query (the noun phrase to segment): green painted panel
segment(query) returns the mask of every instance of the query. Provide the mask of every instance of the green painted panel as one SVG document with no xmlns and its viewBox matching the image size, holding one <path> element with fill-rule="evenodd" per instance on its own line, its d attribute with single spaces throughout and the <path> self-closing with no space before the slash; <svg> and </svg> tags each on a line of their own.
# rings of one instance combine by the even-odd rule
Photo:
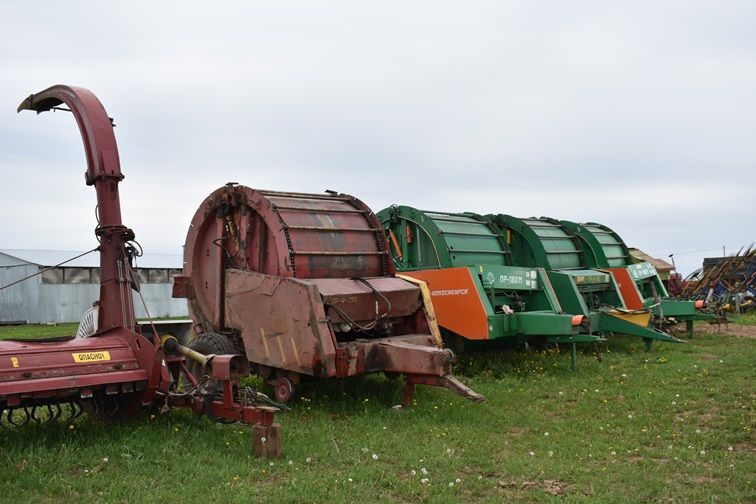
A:
<svg viewBox="0 0 756 504">
<path fill-rule="evenodd" d="M 654 266 L 646 261 L 641 263 L 631 264 L 627 268 L 632 278 L 635 282 L 645 279 L 649 278 L 653 278 L 657 276 L 657 272 Z"/>
<path fill-rule="evenodd" d="M 378 217 L 389 236 L 391 249 L 397 268 L 401 271 L 435 268 L 466 267 L 478 264 L 505 265 L 509 263 L 509 252 L 504 243 L 501 231 L 491 223 L 473 214 L 425 211 L 406 206 L 393 206 L 379 212 Z M 401 250 L 401 255 L 396 252 L 397 243 Z"/>
<path fill-rule="evenodd" d="M 508 215 L 500 214 L 487 216 L 490 220 L 506 230 L 507 243 L 512 250 L 514 263 L 520 266 L 535 266 L 553 270 L 573 269 L 585 267 L 583 253 L 578 244 L 577 239 L 573 236 L 556 220 L 545 218 L 518 218 Z"/>
<path fill-rule="evenodd" d="M 486 288 L 490 288 L 510 290 L 522 290 L 535 291 L 540 289 L 538 277 L 537 269 L 508 266 L 502 267 L 498 267 L 479 265 L 477 268 L 477 272 L 483 280 Z"/>
<path fill-rule="evenodd" d="M 575 282 L 578 286 L 582 285 L 597 284 L 603 284 L 607 285 L 611 283 L 611 274 L 595 270 L 571 270 L 561 272 L 573 278 Z"/>
<path fill-rule="evenodd" d="M 582 225 L 584 229 L 593 235 L 602 248 L 607 261 L 602 267 L 622 267 L 627 266 L 630 262 L 629 252 L 623 240 L 613 231 L 609 228 L 600 224 L 594 223 L 586 223 Z"/>
</svg>

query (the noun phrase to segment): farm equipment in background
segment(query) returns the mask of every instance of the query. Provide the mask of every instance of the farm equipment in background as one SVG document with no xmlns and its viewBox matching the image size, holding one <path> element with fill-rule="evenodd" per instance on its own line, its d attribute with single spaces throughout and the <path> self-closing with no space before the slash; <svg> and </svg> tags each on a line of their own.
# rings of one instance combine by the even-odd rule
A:
<svg viewBox="0 0 756 504">
<path fill-rule="evenodd" d="M 625 243 L 618 234 L 606 226 L 596 223 L 588 223 L 580 224 L 568 221 L 560 221 L 565 229 L 578 238 L 577 243 L 581 250 L 587 266 L 609 272 L 618 286 L 628 307 L 632 309 L 652 309 L 654 316 L 654 325 L 661 329 L 665 329 L 679 322 L 685 322 L 689 338 L 693 336 L 694 320 L 715 320 L 714 314 L 704 311 L 705 305 L 703 300 L 672 299 L 669 294 L 654 266 L 648 262 L 636 262 Z"/>
<path fill-rule="evenodd" d="M 500 230 L 493 222 L 475 214 L 422 211 L 411 207 L 394 205 L 376 214 L 389 238 L 389 245 L 396 268 L 404 275 L 425 281 L 428 285 L 437 317 L 447 343 L 460 353 L 467 348 L 488 344 L 521 345 L 535 343 L 571 344 L 573 370 L 575 365 L 575 343 L 600 341 L 599 337 L 590 334 L 584 317 L 563 310 L 543 268 L 512 266 L 512 257 Z"/>
<path fill-rule="evenodd" d="M 740 313 L 756 309 L 756 249 L 752 246 L 742 248 L 735 255 L 720 259 L 719 262 L 707 269 L 695 271 L 682 283 L 681 296 L 703 302 L 712 307 L 721 317 L 727 312 Z"/>
<path fill-rule="evenodd" d="M 261 394 L 239 385 L 239 379 L 249 371 L 245 357 L 222 351 L 215 355 L 202 355 L 180 345 L 175 338 L 166 337 L 161 341 L 153 327 L 151 333 L 140 333 L 135 318 L 132 291 L 139 293 L 139 283 L 132 267 L 134 258 L 141 253 L 133 231 L 122 224 L 118 185 L 123 180 L 112 121 L 95 95 L 83 88 L 59 85 L 29 96 L 17 110 L 32 110 L 38 113 L 55 109 L 73 112 L 84 143 L 87 162 L 85 181 L 96 189 L 98 223 L 95 230 L 100 258 L 100 296 L 88 330 L 75 339 L 0 341 L 0 418 L 6 425 L 19 426 L 32 422 L 54 421 L 63 415 L 74 418 L 84 411 L 94 418 L 105 421 L 117 421 L 135 416 L 148 407 L 187 407 L 216 421 L 225 422 L 239 421 L 253 426 L 253 452 L 259 456 L 277 456 L 280 452 L 280 426 L 273 423 L 276 407 L 256 404 L 267 399 Z M 185 357 L 202 373 L 187 374 Z"/>
<path fill-rule="evenodd" d="M 276 400 L 284 402 L 291 397 L 299 380 L 311 378 L 343 378 L 381 371 L 389 375 L 404 375 L 407 381 L 402 405 L 409 406 L 415 384 L 442 386 L 475 401 L 484 399 L 451 375 L 455 355 L 443 345 L 425 284 L 396 277 L 386 238 L 374 213 L 361 201 L 349 195 L 335 193 L 313 194 L 265 191 L 231 183 L 214 191 L 199 207 L 191 223 L 185 244 L 183 275 L 174 280 L 174 297 L 186 297 L 197 335 L 190 347 L 203 352 L 244 352 L 253 366 L 253 370 L 274 387 Z"/>
<path fill-rule="evenodd" d="M 600 334 L 613 333 L 641 337 L 649 350 L 653 340 L 680 343 L 680 340 L 665 332 L 648 326 L 653 312 L 645 307 L 637 288 L 628 288 L 628 282 L 624 282 L 621 288 L 610 273 L 591 267 L 579 239 L 569 231 L 563 223 L 557 220 L 543 217 L 522 219 L 507 215 L 500 214 L 485 216 L 503 230 L 505 241 L 513 256 L 513 263 L 519 266 L 544 268 L 562 307 L 566 312 L 583 315 L 587 318 L 591 332 Z"/>
</svg>

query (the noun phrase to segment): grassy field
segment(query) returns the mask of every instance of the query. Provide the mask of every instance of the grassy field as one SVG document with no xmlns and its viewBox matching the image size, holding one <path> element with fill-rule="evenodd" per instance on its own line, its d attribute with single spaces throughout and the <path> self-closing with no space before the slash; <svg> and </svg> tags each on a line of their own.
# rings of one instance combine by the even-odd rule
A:
<svg viewBox="0 0 756 504">
<path fill-rule="evenodd" d="M 728 318 L 732 319 L 733 322 L 740 325 L 749 325 L 751 326 L 756 325 L 756 311 L 752 311 L 747 314 L 732 315 L 728 315 Z"/>
<path fill-rule="evenodd" d="M 128 424 L 102 426 L 81 418 L 74 423 L 0 430 L 0 502 L 55 502 L 84 500 L 90 502 L 416 502 L 755 502 L 754 367 L 755 356 L 752 326 L 736 326 L 747 331 L 743 336 L 698 333 L 691 343 L 682 345 L 656 344 L 650 353 L 643 352 L 640 340 L 614 338 L 604 345 L 601 360 L 589 353 L 580 354 L 577 373 L 569 372 L 569 354 L 554 351 L 489 354 L 459 359 L 458 374 L 488 399 L 482 404 L 471 404 L 444 390 L 419 387 L 414 408 L 400 413 L 389 408 L 400 401 L 402 385 L 379 376 L 303 385 L 291 412 L 279 416 L 283 429 L 284 457 L 276 462 L 251 458 L 249 430 L 238 425 L 222 426 L 177 410 L 163 415 L 155 410 Z"/>
<path fill-rule="evenodd" d="M 52 338 L 60 336 L 73 336 L 76 332 L 79 323 L 65 323 L 54 325 L 22 325 L 0 326 L 0 340 L 5 339 L 13 339 L 24 340 L 29 339 Z"/>
</svg>

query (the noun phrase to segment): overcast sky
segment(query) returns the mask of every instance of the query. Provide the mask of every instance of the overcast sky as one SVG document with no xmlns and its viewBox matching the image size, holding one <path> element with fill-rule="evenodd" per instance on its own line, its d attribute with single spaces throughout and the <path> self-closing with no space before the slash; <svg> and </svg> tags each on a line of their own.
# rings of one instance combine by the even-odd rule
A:
<svg viewBox="0 0 756 504">
<path fill-rule="evenodd" d="M 14 109 L 29 94 L 59 83 L 90 87 L 114 118 L 125 179 L 121 187 L 124 220 L 148 252 L 180 253 L 191 216 L 208 193 L 230 180 L 258 188 L 311 192 L 331 189 L 356 195 L 377 211 L 394 202 L 434 210 L 545 216 L 610 225 L 630 244 L 662 258 L 673 252 L 683 274 L 699 267 L 702 259 L 756 240 L 756 1 L 612 1 L 318 2 L 277 0 L 266 2 L 123 2 L 120 8 L 108 2 L 46 2 L 3 2 L 0 8 L 0 248 L 83 250 L 94 247 L 94 191 L 84 184 L 85 159 L 79 133 L 70 113 L 16 114 Z"/>
</svg>

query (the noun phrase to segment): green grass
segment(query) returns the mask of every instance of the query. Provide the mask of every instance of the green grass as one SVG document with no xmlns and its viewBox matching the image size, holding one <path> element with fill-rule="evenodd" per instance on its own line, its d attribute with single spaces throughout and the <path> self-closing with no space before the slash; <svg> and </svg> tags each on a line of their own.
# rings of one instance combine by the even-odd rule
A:
<svg viewBox="0 0 756 504">
<path fill-rule="evenodd" d="M 473 388 L 487 396 L 486 403 L 471 404 L 445 390 L 418 387 L 414 408 L 400 413 L 389 408 L 401 398 L 401 384 L 377 376 L 301 385 L 291 412 L 278 416 L 283 428 L 283 458 L 273 462 L 250 457 L 250 432 L 239 425 L 221 426 L 183 411 L 153 412 L 126 424 L 106 426 L 81 419 L 71 426 L 63 423 L 0 431 L 0 501 L 42 503 L 81 500 L 92 502 L 414 502 L 754 502 L 754 393 L 753 386 L 754 340 L 740 337 L 698 334 L 691 343 L 682 345 L 656 344 L 650 353 L 643 352 L 640 340 L 611 339 L 598 359 L 589 353 L 580 354 L 577 373 L 570 372 L 567 353 L 500 353 L 461 358 L 457 369 Z"/>
<path fill-rule="evenodd" d="M 756 311 L 752 310 L 748 313 L 744 314 L 727 314 L 727 318 L 738 324 L 751 326 L 756 325 Z"/>
<path fill-rule="evenodd" d="M 79 323 L 65 323 L 54 325 L 24 325 L 0 326 L 0 340 L 7 339 L 37 339 L 52 338 L 64 336 L 73 336 L 76 332 Z"/>
</svg>

